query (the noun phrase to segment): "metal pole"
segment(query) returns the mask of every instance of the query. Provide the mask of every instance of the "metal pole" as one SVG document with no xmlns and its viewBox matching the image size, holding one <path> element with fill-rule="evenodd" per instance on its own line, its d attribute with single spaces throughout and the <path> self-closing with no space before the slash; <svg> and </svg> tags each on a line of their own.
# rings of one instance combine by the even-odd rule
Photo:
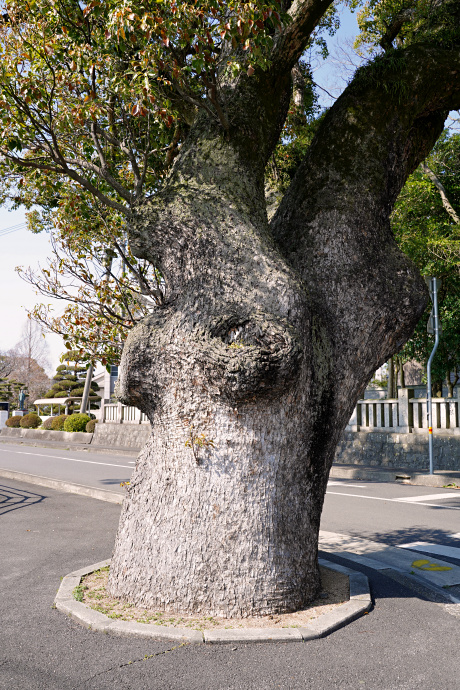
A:
<svg viewBox="0 0 460 690">
<path fill-rule="evenodd" d="M 432 416 L 432 395 L 431 372 L 431 365 L 439 343 L 439 324 L 438 315 L 437 292 L 437 278 L 431 278 L 433 313 L 433 323 L 435 338 L 435 343 L 427 364 L 427 410 L 428 422 L 429 444 L 429 474 L 433 476 L 433 439 Z"/>
</svg>

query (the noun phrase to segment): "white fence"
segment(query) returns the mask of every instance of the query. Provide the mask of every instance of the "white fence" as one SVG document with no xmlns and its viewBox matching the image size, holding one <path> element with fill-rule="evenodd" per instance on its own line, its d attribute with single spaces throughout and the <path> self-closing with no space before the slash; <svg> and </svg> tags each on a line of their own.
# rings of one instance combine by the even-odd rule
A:
<svg viewBox="0 0 460 690">
<path fill-rule="evenodd" d="M 348 431 L 367 431 L 397 433 L 427 433 L 428 428 L 427 413 L 427 398 L 414 398 L 414 389 L 400 389 L 398 399 L 369 399 L 359 400 L 347 427 Z M 433 431 L 454 435 L 460 434 L 460 400 L 456 398 L 432 398 Z"/>
<path fill-rule="evenodd" d="M 399 389 L 399 397 L 395 399 L 365 399 L 359 400 L 347 427 L 348 431 L 367 431 L 395 433 L 427 433 L 428 428 L 427 417 L 427 398 L 415 398 L 413 389 Z M 456 398 L 432 398 L 433 430 L 442 433 L 460 435 L 460 400 Z M 122 424 L 149 424 L 148 417 L 135 407 L 123 405 L 119 403 L 102 403 L 98 416 L 100 422 Z"/>
<path fill-rule="evenodd" d="M 120 403 L 106 403 L 102 402 L 98 417 L 100 422 L 122 424 L 148 424 L 149 422 L 148 417 L 135 407 L 123 405 Z"/>
</svg>

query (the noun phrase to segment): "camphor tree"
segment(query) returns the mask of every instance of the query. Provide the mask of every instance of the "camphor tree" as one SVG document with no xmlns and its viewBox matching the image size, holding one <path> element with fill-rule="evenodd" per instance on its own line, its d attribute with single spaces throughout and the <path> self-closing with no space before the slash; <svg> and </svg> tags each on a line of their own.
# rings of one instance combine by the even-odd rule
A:
<svg viewBox="0 0 460 690">
<path fill-rule="evenodd" d="M 152 435 L 137 462 L 124 505 L 109 578 L 110 592 L 126 600 L 169 610 L 229 616 L 289 611 L 306 604 L 318 591 L 317 539 L 324 493 L 335 448 L 362 389 L 378 366 L 399 350 L 412 331 L 427 303 L 427 289 L 415 266 L 396 246 L 388 218 L 405 180 L 430 151 L 442 131 L 448 110 L 460 107 L 460 1 L 368 2 L 375 24 L 367 32 L 375 53 L 324 117 L 273 218 L 268 223 L 263 174 L 282 132 L 291 97 L 293 71 L 334 2 L 330 0 L 288 0 L 282 3 L 202 1 L 112 3 L 94 0 L 83 10 L 71 2 L 27 4 L 10 3 L 4 28 L 1 82 L 4 172 L 20 184 L 24 170 L 45 170 L 70 179 L 126 218 L 131 252 L 159 269 L 164 281 L 160 305 L 129 333 L 121 361 L 120 400 L 140 407 L 151 419 Z M 25 61 L 15 71 L 10 68 L 20 49 Z M 172 167 L 157 165 L 171 153 Z"/>
</svg>

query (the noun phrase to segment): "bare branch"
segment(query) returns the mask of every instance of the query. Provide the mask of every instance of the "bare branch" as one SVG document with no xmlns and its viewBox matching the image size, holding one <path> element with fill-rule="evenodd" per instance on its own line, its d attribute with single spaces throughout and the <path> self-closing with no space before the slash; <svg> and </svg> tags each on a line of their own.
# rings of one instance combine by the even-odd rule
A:
<svg viewBox="0 0 460 690">
<path fill-rule="evenodd" d="M 135 155 L 131 148 L 125 145 L 125 143 L 101 128 L 97 122 L 91 122 L 93 141 L 97 140 L 96 134 L 103 137 L 106 142 L 113 146 L 117 147 L 127 156 L 130 161 L 137 187 L 141 180 L 141 176 Z M 98 145 L 100 148 L 100 144 L 98 141 Z M 98 153 L 99 155 L 99 148 Z"/>
<path fill-rule="evenodd" d="M 460 218 L 451 204 L 447 196 L 446 190 L 440 180 L 431 168 L 424 161 L 421 165 L 423 171 L 429 178 L 437 188 L 440 194 L 444 208 L 455 223 L 460 225 Z"/>
</svg>

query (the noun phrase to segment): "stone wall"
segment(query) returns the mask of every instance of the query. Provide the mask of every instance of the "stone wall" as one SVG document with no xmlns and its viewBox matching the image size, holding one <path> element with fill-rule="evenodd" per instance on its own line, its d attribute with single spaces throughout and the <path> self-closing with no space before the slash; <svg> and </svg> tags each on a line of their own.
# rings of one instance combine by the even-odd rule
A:
<svg viewBox="0 0 460 690">
<path fill-rule="evenodd" d="M 109 423 L 103 424 L 97 423 L 94 434 L 83 432 L 65 432 L 37 429 L 8 428 L 4 427 L 0 432 L 0 436 L 27 440 L 61 442 L 83 445 L 94 446 L 102 446 L 107 448 L 140 450 L 150 437 L 151 429 L 150 424 L 113 424 Z"/>
<path fill-rule="evenodd" d="M 406 468 L 416 470 L 427 471 L 429 467 L 428 448 L 428 434 L 412 434 L 376 432 L 354 432 L 346 431 L 343 436 L 338 446 L 335 458 L 335 464 L 365 465 L 386 468 Z M 450 471 L 460 470 L 460 435 L 433 434 L 433 447 L 434 469 Z"/>
<path fill-rule="evenodd" d="M 151 434 L 151 428 L 150 424 L 129 424 L 107 423 L 98 423 L 95 427 L 95 431 L 93 436 L 92 445 L 99 445 L 109 447 L 114 447 L 131 448 L 134 450 L 141 449 L 148 440 Z"/>
</svg>

